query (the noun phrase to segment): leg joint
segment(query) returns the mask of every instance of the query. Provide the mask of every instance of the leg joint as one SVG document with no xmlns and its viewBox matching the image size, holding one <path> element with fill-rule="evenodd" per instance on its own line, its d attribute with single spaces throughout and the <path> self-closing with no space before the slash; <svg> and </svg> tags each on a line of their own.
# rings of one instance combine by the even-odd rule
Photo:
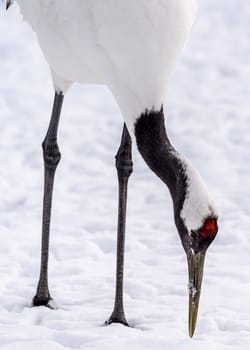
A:
<svg viewBox="0 0 250 350">
<path fill-rule="evenodd" d="M 131 153 L 131 149 L 121 148 L 123 149 L 120 148 L 116 156 L 116 166 L 118 174 L 118 176 L 124 177 L 128 177 L 132 174 L 133 170 L 133 165 Z"/>
<path fill-rule="evenodd" d="M 61 155 L 57 142 L 49 144 L 45 140 L 42 144 L 44 161 L 47 168 L 55 169 L 59 163 L 61 158 Z"/>
</svg>

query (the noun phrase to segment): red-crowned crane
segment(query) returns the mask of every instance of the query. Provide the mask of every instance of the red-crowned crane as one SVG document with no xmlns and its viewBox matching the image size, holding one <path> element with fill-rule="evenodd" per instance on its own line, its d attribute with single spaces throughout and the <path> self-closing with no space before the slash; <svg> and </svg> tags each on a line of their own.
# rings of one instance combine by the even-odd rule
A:
<svg viewBox="0 0 250 350">
<path fill-rule="evenodd" d="M 196 11 L 196 0 L 36 0 L 17 0 L 25 20 L 29 22 L 36 34 L 40 45 L 50 67 L 55 89 L 54 105 L 48 131 L 42 144 L 45 170 L 45 181 L 43 211 L 41 260 L 40 276 L 36 294 L 33 300 L 33 306 L 50 305 L 51 297 L 48 286 L 48 258 L 52 195 L 55 172 L 61 156 L 57 142 L 57 133 L 61 109 L 65 93 L 73 82 L 103 84 L 108 86 L 118 103 L 125 122 L 120 145 L 116 158 L 119 186 L 118 234 L 117 245 L 116 287 L 114 309 L 106 324 L 115 322 L 127 325 L 123 304 L 123 276 L 126 208 L 128 179 L 133 169 L 131 154 L 132 140 L 136 143 L 139 151 L 150 169 L 168 186 L 173 202 L 175 223 L 183 246 L 187 256 L 189 273 L 189 333 L 192 338 L 195 329 L 202 281 L 204 260 L 207 249 L 216 236 L 218 228 L 217 224 L 218 214 L 202 179 L 191 163 L 177 152 L 169 140 L 164 123 L 163 103 L 173 68 L 186 41 L 194 20 Z M 6 8 L 12 4 L 13 0 L 6 0 Z"/>
</svg>

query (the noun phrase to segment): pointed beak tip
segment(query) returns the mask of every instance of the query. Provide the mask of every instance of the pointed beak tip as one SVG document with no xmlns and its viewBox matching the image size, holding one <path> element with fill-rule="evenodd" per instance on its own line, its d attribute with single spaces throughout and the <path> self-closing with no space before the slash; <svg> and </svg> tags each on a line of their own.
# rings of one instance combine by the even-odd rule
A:
<svg viewBox="0 0 250 350">
<path fill-rule="evenodd" d="M 190 339 L 192 339 L 194 334 L 194 332 L 190 332 L 189 330 L 189 335 Z"/>
<path fill-rule="evenodd" d="M 189 325 L 189 335 L 190 339 L 192 339 L 194 335 L 195 331 L 195 325 Z"/>
<path fill-rule="evenodd" d="M 189 337 L 192 338 L 193 338 L 195 331 L 196 327 L 197 315 L 198 310 L 197 308 L 196 312 L 193 313 L 193 312 L 190 313 L 189 324 Z"/>
</svg>

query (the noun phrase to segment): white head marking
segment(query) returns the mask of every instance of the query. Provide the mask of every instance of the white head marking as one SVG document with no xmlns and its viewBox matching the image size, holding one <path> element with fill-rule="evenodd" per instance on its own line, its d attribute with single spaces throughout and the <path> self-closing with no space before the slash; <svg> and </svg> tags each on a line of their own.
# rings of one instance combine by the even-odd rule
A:
<svg viewBox="0 0 250 350">
<path fill-rule="evenodd" d="M 197 170 L 193 166 L 189 160 L 179 156 L 182 163 L 187 183 L 186 194 L 183 205 L 180 215 L 184 222 L 190 234 L 192 230 L 196 230 L 202 227 L 206 218 L 211 217 L 217 217 L 218 215 L 215 205 L 208 192 L 207 186 Z"/>
</svg>

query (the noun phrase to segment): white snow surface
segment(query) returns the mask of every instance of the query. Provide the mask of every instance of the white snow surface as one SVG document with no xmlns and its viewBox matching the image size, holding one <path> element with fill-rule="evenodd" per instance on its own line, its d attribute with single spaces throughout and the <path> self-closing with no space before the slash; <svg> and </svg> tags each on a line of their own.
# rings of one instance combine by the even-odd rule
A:
<svg viewBox="0 0 250 350">
<path fill-rule="evenodd" d="M 199 13 L 189 44 L 176 68 L 165 103 L 168 133 L 176 148 L 196 165 L 206 182 L 220 213 L 219 234 L 207 254 L 198 322 L 195 337 L 190 341 L 187 330 L 187 269 L 186 258 L 174 226 L 171 199 L 164 186 L 145 164 L 134 148 L 134 173 L 130 180 L 128 210 L 125 274 L 125 309 L 131 328 L 115 325 L 104 327 L 103 323 L 113 309 L 117 207 L 117 183 L 113 157 L 118 147 L 122 126 L 122 119 L 117 106 L 109 91 L 105 87 L 76 85 L 68 92 L 63 110 L 59 137 L 62 159 L 57 171 L 54 195 L 49 276 L 51 293 L 58 305 L 58 310 L 29 307 L 35 292 L 39 270 L 43 175 L 42 157 L 40 144 L 46 133 L 54 94 L 48 66 L 28 25 L 23 23 L 16 4 L 7 13 L 0 13 L 0 111 L 1 120 L 0 159 L 1 163 L 0 180 L 1 191 L 0 212 L 1 242 L 0 251 L 0 349 L 9 350 L 19 349 L 55 350 L 82 349 L 86 350 L 125 349 L 244 350 L 250 349 L 250 234 L 250 188 L 249 183 L 250 161 L 250 98 L 250 55 L 249 28 L 250 6 L 247 0 L 200 0 Z"/>
</svg>

